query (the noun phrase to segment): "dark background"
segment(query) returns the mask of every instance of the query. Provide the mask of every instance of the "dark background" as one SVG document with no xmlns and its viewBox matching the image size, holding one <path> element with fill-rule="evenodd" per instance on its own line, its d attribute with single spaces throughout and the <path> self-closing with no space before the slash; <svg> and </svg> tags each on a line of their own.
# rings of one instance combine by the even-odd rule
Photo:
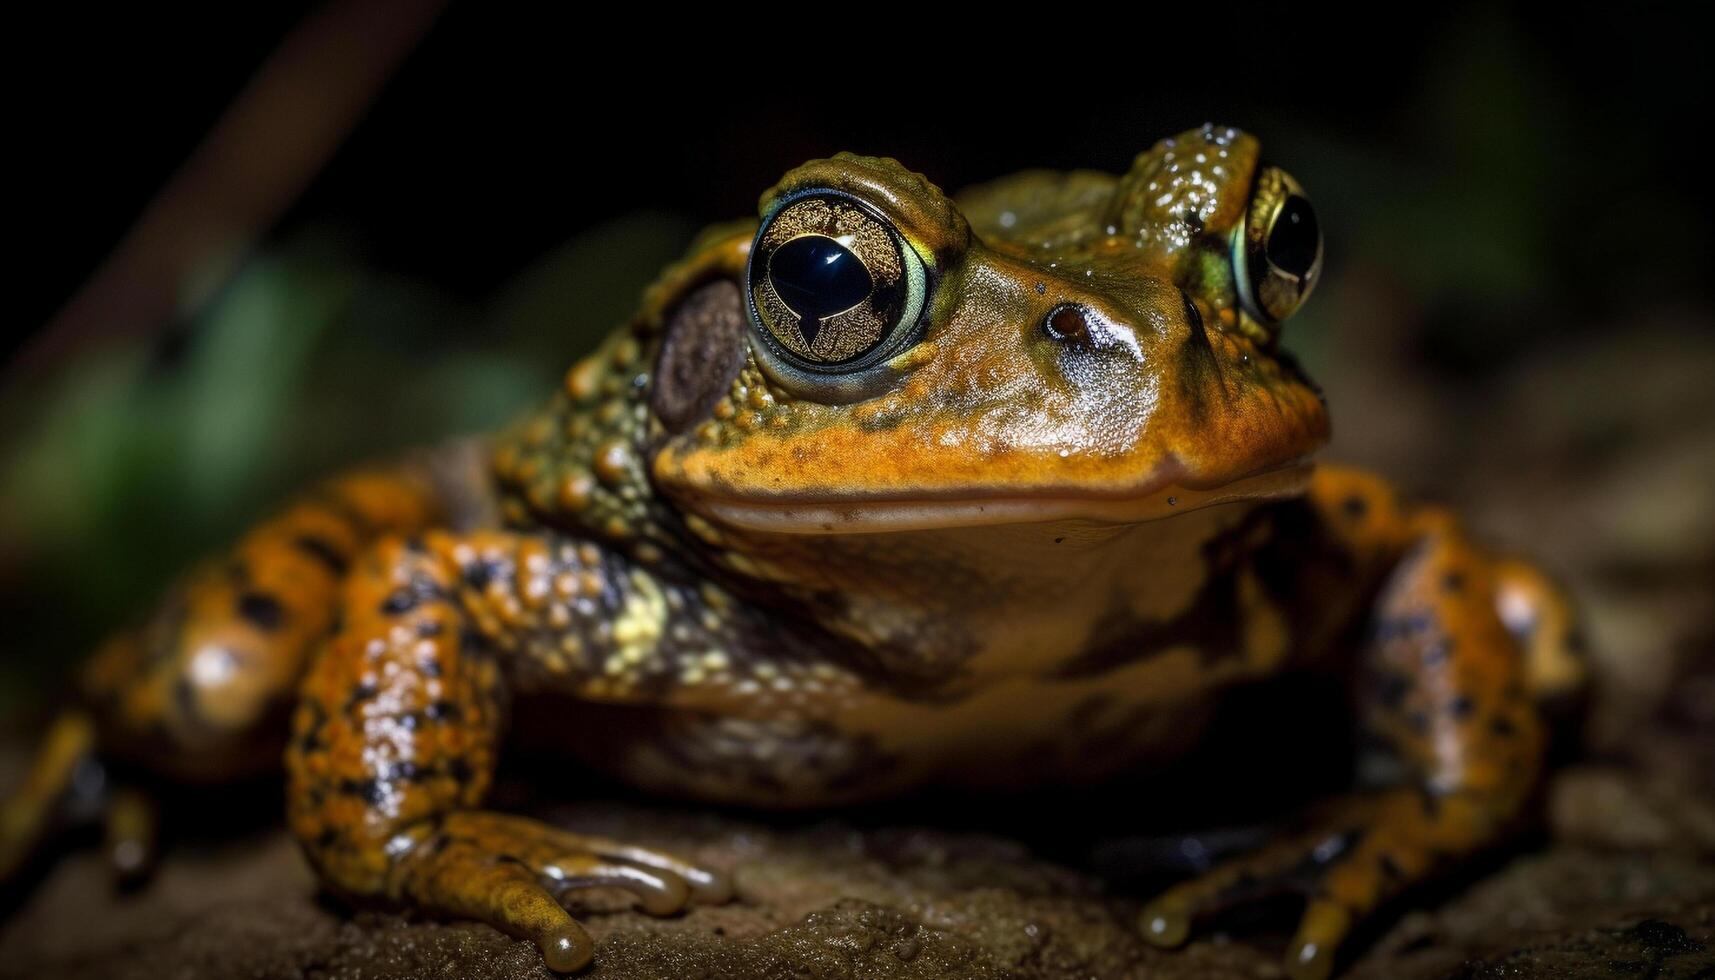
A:
<svg viewBox="0 0 1715 980">
<path fill-rule="evenodd" d="M 1182 24 L 1104 22 L 1073 8 L 987 17 L 986 27 L 940 25 L 892 6 L 825 11 L 827 23 L 746 22 L 743 11 L 692 24 L 659 7 L 646 21 L 454 2 L 379 91 L 367 113 L 293 203 L 244 247 L 239 265 L 173 316 L 64 341 L 48 327 L 306 11 L 282 5 L 188 15 L 82 13 L 18 29 L 25 57 L 9 132 L 16 259 L 0 426 L 0 712 L 8 712 L 156 591 L 167 573 L 225 540 L 300 480 L 391 448 L 496 425 L 542 396 L 576 354 L 625 314 L 643 283 L 703 224 L 751 213 L 757 195 L 791 165 L 843 149 L 896 156 L 949 190 L 1027 167 L 1121 169 L 1158 138 L 1211 120 L 1247 128 L 1308 187 L 1328 233 L 1324 291 L 1291 323 L 1286 340 L 1330 390 L 1340 454 L 1401 472 L 1410 489 L 1463 502 L 1479 494 L 1460 467 L 1495 430 L 1529 423 L 1501 393 L 1537 360 L 1668 319 L 1673 337 L 1709 337 L 1712 189 L 1706 151 L 1712 71 L 1702 31 L 1672 11 L 1614 13 L 1558 6 L 1551 15 L 1479 5 L 1387 11 L 1375 24 L 1277 6 L 1266 12 L 1213 7 Z M 1656 414 L 1588 425 L 1546 451 L 1582 464 L 1683 410 L 1669 404 Z M 1569 411 L 1613 397 L 1600 357 L 1534 402 Z M 1433 436 L 1400 418 L 1436 418 Z"/>
</svg>

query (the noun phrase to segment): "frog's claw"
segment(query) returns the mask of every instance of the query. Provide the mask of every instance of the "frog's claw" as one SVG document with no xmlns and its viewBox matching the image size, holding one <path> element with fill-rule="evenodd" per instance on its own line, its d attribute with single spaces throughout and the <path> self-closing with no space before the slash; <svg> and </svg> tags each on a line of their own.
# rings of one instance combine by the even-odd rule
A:
<svg viewBox="0 0 1715 980">
<path fill-rule="evenodd" d="M 672 855 L 561 830 L 528 819 L 491 812 L 467 811 L 447 815 L 434 831 L 420 837 L 395 865 L 394 893 L 427 912 L 479 919 L 506 933 L 536 941 L 551 969 L 565 973 L 582 967 L 590 958 L 592 947 L 585 931 L 560 905 L 570 892 L 593 887 L 611 887 L 631 892 L 645 913 L 661 917 L 681 911 L 692 899 L 720 901 L 731 892 L 723 876 Z"/>
</svg>

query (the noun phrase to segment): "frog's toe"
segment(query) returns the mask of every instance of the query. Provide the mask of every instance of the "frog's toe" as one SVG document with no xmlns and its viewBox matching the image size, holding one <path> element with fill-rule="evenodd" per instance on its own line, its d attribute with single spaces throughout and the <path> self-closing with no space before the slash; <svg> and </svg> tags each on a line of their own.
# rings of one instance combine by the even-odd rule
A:
<svg viewBox="0 0 1715 980">
<path fill-rule="evenodd" d="M 547 889 L 539 874 L 522 863 L 461 842 L 436 838 L 431 852 L 407 863 L 401 887 L 402 896 L 425 911 L 450 917 L 478 919 L 509 935 L 535 942 L 550 970 L 564 974 L 580 969 L 593 958 L 594 945 L 586 931 L 560 904 L 558 898 Z"/>
<path fill-rule="evenodd" d="M 692 899 L 730 894 L 725 876 L 664 853 L 601 838 L 569 832 L 527 819 L 485 811 L 448 814 L 434 831 L 419 838 L 400 859 L 397 896 L 431 913 L 482 920 L 505 932 L 536 942 L 551 969 L 566 973 L 587 963 L 594 951 L 586 933 L 561 904 L 578 890 L 599 887 L 623 889 L 635 897 L 642 912 L 663 917 L 681 911 Z"/>
<path fill-rule="evenodd" d="M 581 888 L 608 887 L 623 889 L 636 897 L 642 910 L 651 915 L 666 916 L 681 911 L 689 901 L 690 889 L 685 880 L 675 873 L 609 860 L 587 853 L 572 853 L 550 861 L 537 869 L 561 895 Z"/>
<path fill-rule="evenodd" d="M 589 852 L 616 861 L 625 862 L 672 875 L 680 879 L 688 886 L 690 900 L 706 904 L 719 904 L 729 900 L 734 892 L 730 875 L 715 869 L 700 866 L 670 853 L 634 845 L 602 837 L 578 835 L 578 839 Z"/>
<path fill-rule="evenodd" d="M 1439 850 L 1458 851 L 1462 842 L 1438 838 L 1451 817 L 1464 824 L 1481 820 L 1479 813 L 1451 813 L 1463 805 L 1454 798 L 1432 799 L 1421 790 L 1397 790 L 1371 796 L 1352 797 L 1328 811 L 1311 832 L 1284 840 L 1220 865 L 1199 877 L 1171 888 L 1146 906 L 1139 920 L 1145 938 L 1160 946 L 1176 946 L 1185 942 L 1198 922 L 1238 905 L 1280 893 L 1301 893 L 1308 901 L 1285 961 L 1288 974 L 1296 980 L 1320 980 L 1330 974 L 1341 945 L 1356 926 L 1383 901 L 1428 874 Z"/>
<path fill-rule="evenodd" d="M 1156 945 L 1169 948 L 1184 945 L 1199 922 L 1238 905 L 1284 892 L 1306 890 L 1306 873 L 1318 868 L 1319 854 L 1324 860 L 1342 848 L 1344 839 L 1338 831 L 1279 842 L 1242 857 L 1221 863 L 1209 872 L 1171 888 L 1146 905 L 1138 919 L 1145 939 Z"/>
<path fill-rule="evenodd" d="M 135 788 L 126 787 L 116 791 L 108 802 L 104 818 L 104 845 L 109 865 L 116 880 L 122 885 L 133 885 L 146 879 L 153 870 L 158 856 L 157 839 L 157 814 L 154 801 L 145 793 Z"/>
</svg>

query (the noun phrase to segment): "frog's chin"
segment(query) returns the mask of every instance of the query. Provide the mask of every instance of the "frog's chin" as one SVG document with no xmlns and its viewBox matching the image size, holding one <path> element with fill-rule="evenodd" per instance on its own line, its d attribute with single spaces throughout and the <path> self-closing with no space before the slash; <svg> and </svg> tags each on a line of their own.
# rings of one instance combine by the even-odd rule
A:
<svg viewBox="0 0 1715 980">
<path fill-rule="evenodd" d="M 699 509 L 706 515 L 731 526 L 761 532 L 820 535 L 918 531 L 962 527 L 1082 520 L 1126 524 L 1160 520 L 1220 504 L 1301 496 L 1313 467 L 1305 460 L 1202 490 L 1170 484 L 1140 487 L 1130 492 L 1079 495 L 1068 493 L 1008 496 L 999 494 L 961 499 L 883 499 L 836 502 L 705 500 Z"/>
</svg>

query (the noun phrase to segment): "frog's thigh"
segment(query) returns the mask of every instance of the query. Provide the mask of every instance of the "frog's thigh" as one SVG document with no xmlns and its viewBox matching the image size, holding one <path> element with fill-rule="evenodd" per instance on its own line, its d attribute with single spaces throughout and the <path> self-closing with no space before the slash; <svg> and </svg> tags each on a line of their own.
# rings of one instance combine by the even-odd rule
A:
<svg viewBox="0 0 1715 980">
<path fill-rule="evenodd" d="M 100 782 L 75 778 L 108 757 L 119 757 L 145 770 L 180 779 L 216 781 L 277 768 L 291 696 L 311 647 L 326 635 L 333 613 L 335 592 L 351 555 L 376 534 L 422 527 L 445 512 L 439 499 L 454 480 L 432 477 L 415 463 L 352 473 L 326 483 L 252 529 L 230 551 L 180 579 L 142 627 L 109 638 L 85 667 L 79 687 L 88 704 L 64 713 L 42 745 L 23 789 L 0 803 L 0 880 L 6 880 L 71 814 L 104 808 L 109 856 L 122 877 L 146 872 L 153 858 L 154 809 L 141 789 L 128 786 L 87 799 L 77 793 Z M 437 454 L 450 472 L 453 456 L 469 454 L 457 447 Z"/>
<path fill-rule="evenodd" d="M 1289 955 L 1289 968 L 1298 977 L 1326 976 L 1342 939 L 1381 902 L 1429 875 L 1442 861 L 1468 854 L 1496 840 L 1532 791 L 1541 767 L 1543 736 L 1518 645 L 1497 615 L 1495 569 L 1442 514 L 1422 511 L 1414 522 L 1422 536 L 1393 571 L 1375 606 L 1363 698 L 1365 727 L 1402 770 L 1393 788 L 1340 801 L 1318 816 L 1311 832 L 1225 866 L 1165 893 L 1144 911 L 1145 933 L 1167 945 L 1182 941 L 1195 919 L 1263 891 L 1292 887 L 1307 892 L 1309 903 Z"/>
<path fill-rule="evenodd" d="M 99 710 L 113 747 L 149 767 L 184 779 L 215 780 L 276 767 L 291 696 L 312 647 L 326 635 L 333 617 L 336 590 L 353 555 L 376 534 L 424 527 L 437 512 L 430 485 L 413 474 L 393 470 L 349 475 L 326 484 L 252 529 L 230 552 L 197 568 L 179 583 L 142 629 L 117 635 L 102 648 L 84 672 L 83 687 Z"/>
<path fill-rule="evenodd" d="M 495 768 L 509 677 L 545 671 L 543 636 L 596 628 L 604 609 L 624 608 L 625 579 L 616 560 L 594 548 L 499 532 L 457 536 L 436 531 L 415 542 L 385 541 L 355 566 L 342 594 L 342 626 L 311 666 L 302 692 L 287 753 L 289 823 L 326 884 L 350 896 L 404 903 L 436 914 L 474 918 L 537 943 L 554 970 L 573 970 L 588 960 L 592 948 L 586 933 L 558 904 L 565 892 L 595 884 L 631 890 L 645 912 L 672 913 L 691 897 L 719 899 L 727 893 L 724 878 L 667 854 L 564 831 L 522 818 L 478 810 Z M 593 588 L 597 600 L 578 607 L 555 601 L 555 581 Z"/>
</svg>

